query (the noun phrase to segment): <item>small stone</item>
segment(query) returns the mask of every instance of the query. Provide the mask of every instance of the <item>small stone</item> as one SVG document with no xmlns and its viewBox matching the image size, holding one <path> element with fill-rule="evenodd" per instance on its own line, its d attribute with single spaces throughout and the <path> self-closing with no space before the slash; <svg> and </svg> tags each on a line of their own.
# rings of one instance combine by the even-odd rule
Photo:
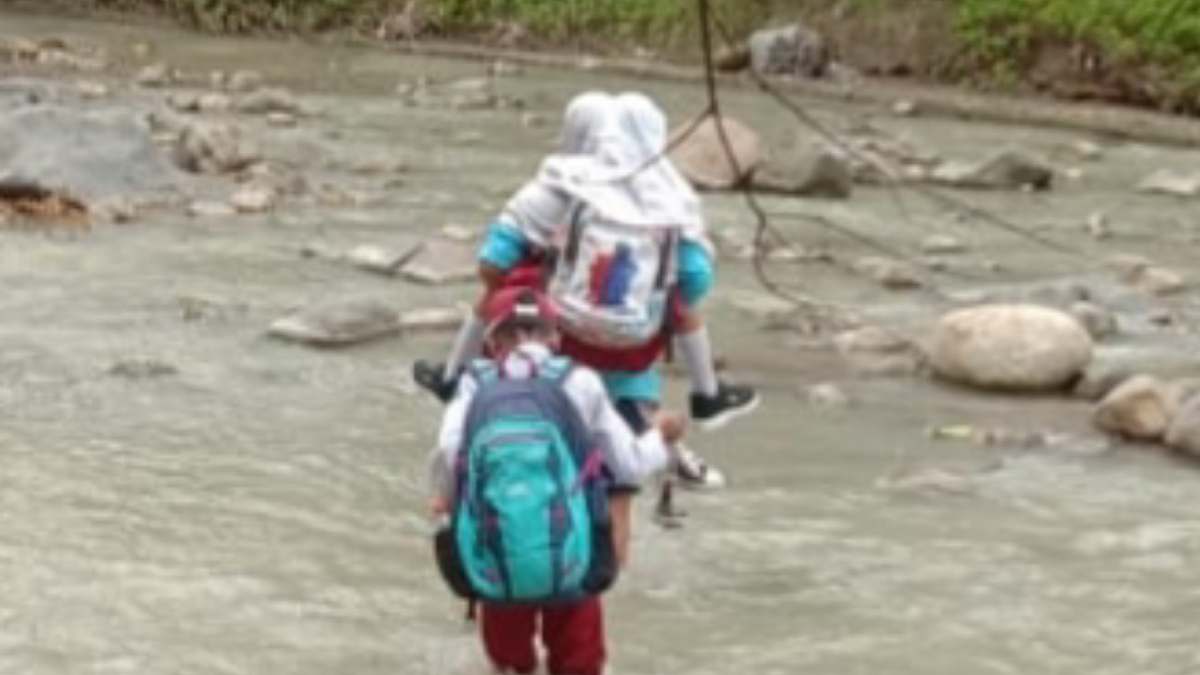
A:
<svg viewBox="0 0 1200 675">
<path fill-rule="evenodd" d="M 592 71 L 597 70 L 602 67 L 603 61 L 596 56 L 588 55 L 580 58 L 577 62 L 577 68 L 584 71 Z"/>
<path fill-rule="evenodd" d="M 266 114 L 277 112 L 296 114 L 300 113 L 300 105 L 290 91 L 280 88 L 260 89 L 243 95 L 234 104 L 237 111 L 246 114 Z"/>
<path fill-rule="evenodd" d="M 187 206 L 186 213 L 192 217 L 215 218 L 232 217 L 238 212 L 230 205 L 222 202 L 208 201 L 194 201 Z"/>
<path fill-rule="evenodd" d="M 910 266 L 904 263 L 886 258 L 868 257 L 857 261 L 854 266 L 859 271 L 870 276 L 884 287 L 893 290 L 905 290 L 921 287 L 922 283 Z"/>
<path fill-rule="evenodd" d="M 843 408 L 849 406 L 851 402 L 850 397 L 839 387 L 833 383 L 826 382 L 814 386 L 808 389 L 807 394 L 807 399 L 810 404 L 821 407 L 838 408 Z"/>
<path fill-rule="evenodd" d="M 499 99 L 496 95 L 488 93 L 468 93 L 455 96 L 450 100 L 449 106 L 452 110 L 459 111 L 476 111 L 493 110 L 499 107 Z"/>
<path fill-rule="evenodd" d="M 1149 176 L 1140 183 L 1137 188 L 1139 192 L 1185 197 L 1191 197 L 1200 196 L 1200 172 L 1184 173 L 1169 169 L 1162 169 Z"/>
<path fill-rule="evenodd" d="M 902 99 L 893 103 L 891 110 L 894 115 L 902 117 L 912 117 L 917 115 L 919 111 L 919 107 L 915 101 L 906 99 Z"/>
<path fill-rule="evenodd" d="M 453 308 L 439 307 L 406 311 L 400 314 L 399 323 L 401 328 L 408 331 L 420 330 L 427 331 L 455 330 L 461 326 L 467 314 L 466 307 Z"/>
<path fill-rule="evenodd" d="M 297 119 L 294 115 L 284 112 L 272 112 L 267 115 L 266 120 L 269 126 L 280 128 L 292 128 L 298 125 Z"/>
<path fill-rule="evenodd" d="M 133 44 L 131 50 L 135 58 L 142 60 L 148 59 L 154 53 L 154 48 L 152 44 L 144 41 L 138 41 Z"/>
<path fill-rule="evenodd" d="M 487 73 L 493 77 L 508 77 L 520 75 L 524 73 L 524 69 L 520 65 L 501 59 L 492 62 L 488 67 Z"/>
<path fill-rule="evenodd" d="M 1109 257 L 1105 262 L 1105 266 L 1116 271 L 1121 278 L 1129 284 L 1152 265 L 1147 258 L 1140 256 L 1128 254 L 1120 254 Z"/>
<path fill-rule="evenodd" d="M 924 253 L 934 255 L 940 255 L 964 253 L 967 249 L 966 245 L 954 237 L 946 235 L 932 235 L 923 241 L 921 248 Z"/>
<path fill-rule="evenodd" d="M 132 222 L 137 216 L 137 206 L 128 198 L 114 197 L 103 201 L 95 205 L 90 209 L 92 214 L 98 219 L 102 221 L 117 224 L 126 224 Z"/>
<path fill-rule="evenodd" d="M 839 354 L 856 374 L 867 376 L 906 376 L 919 373 L 925 364 L 925 356 L 913 342 L 881 327 L 867 326 L 840 333 L 833 338 L 834 345 Z"/>
<path fill-rule="evenodd" d="M 794 304 L 775 296 L 763 293 L 744 292 L 733 294 L 732 304 L 738 310 L 763 322 L 776 321 L 784 317 L 789 317 L 795 312 L 796 308 Z"/>
<path fill-rule="evenodd" d="M 210 72 L 208 79 L 210 88 L 217 90 L 227 88 L 229 77 L 225 71 L 217 69 Z"/>
<path fill-rule="evenodd" d="M 105 98 L 110 94 L 110 90 L 108 86 L 102 83 L 91 81 L 80 81 L 76 83 L 76 89 L 83 98 L 88 99 L 92 99 Z"/>
<path fill-rule="evenodd" d="M 469 242 L 474 241 L 477 237 L 477 232 L 468 227 L 456 224 L 448 224 L 441 229 L 440 234 L 444 237 L 452 241 L 463 242 Z"/>
<path fill-rule="evenodd" d="M 276 205 L 278 197 L 275 191 L 267 187 L 259 185 L 247 185 L 235 192 L 230 198 L 230 203 L 239 213 L 261 213 L 271 210 Z"/>
<path fill-rule="evenodd" d="M 1180 274 L 1168 269 L 1157 267 L 1151 267 L 1144 270 L 1133 282 L 1136 287 L 1155 296 L 1164 296 L 1176 294 L 1186 288 L 1186 281 Z"/>
<path fill-rule="evenodd" d="M 247 93 L 255 90 L 261 87 L 264 82 L 264 78 L 260 72 L 253 70 L 237 70 L 228 79 L 228 89 L 233 92 L 238 93 Z"/>
<path fill-rule="evenodd" d="M 201 112 L 212 113 L 224 112 L 230 110 L 233 104 L 231 98 L 227 95 L 222 93 L 213 92 L 200 95 L 195 103 Z"/>
<path fill-rule="evenodd" d="M 172 81 L 172 72 L 170 66 L 165 63 L 156 63 L 142 68 L 138 73 L 134 81 L 140 86 L 148 88 L 154 88 L 168 86 Z"/>
<path fill-rule="evenodd" d="M 1164 327 L 1174 325 L 1177 321 L 1177 317 L 1170 309 L 1164 308 L 1156 308 L 1147 315 L 1147 320 L 1154 325 Z"/>
<path fill-rule="evenodd" d="M 394 250 L 374 245 L 362 245 L 354 248 L 346 254 L 346 260 L 356 267 L 362 270 L 390 276 L 397 274 L 399 270 L 414 258 L 422 249 L 422 245 L 418 244 L 401 250 Z"/>
<path fill-rule="evenodd" d="M 1071 149 L 1075 155 L 1082 159 L 1092 161 L 1101 159 L 1103 155 L 1103 150 L 1100 145 L 1094 142 L 1086 140 L 1078 140 L 1071 145 Z"/>
<path fill-rule="evenodd" d="M 1091 237 L 1097 240 L 1103 240 L 1111 238 L 1112 234 L 1107 215 L 1103 212 L 1095 212 L 1088 217 L 1086 225 L 1086 230 Z"/>
<path fill-rule="evenodd" d="M 177 112 L 194 113 L 200 111 L 199 97 L 197 94 L 188 92 L 173 92 L 167 97 L 166 101 L 168 106 Z"/>
<path fill-rule="evenodd" d="M 1076 383 L 1072 391 L 1075 397 L 1090 401 L 1097 402 L 1104 398 L 1115 389 L 1134 375 L 1126 369 L 1098 363 L 1092 363 L 1085 371 Z"/>
<path fill-rule="evenodd" d="M 1105 308 L 1090 302 L 1078 302 L 1071 305 L 1069 311 L 1088 331 L 1094 339 L 1099 340 L 1116 335 L 1119 330 L 1118 320 L 1115 314 Z"/>
<path fill-rule="evenodd" d="M 1139 375 L 1129 379 L 1108 394 L 1096 407 L 1093 416 L 1094 423 L 1102 430 L 1141 440 L 1158 440 L 1163 437 L 1177 409 L 1177 402 L 1170 394 L 1166 385 L 1156 378 L 1144 375 Z"/>
<path fill-rule="evenodd" d="M 527 128 L 544 128 L 550 123 L 548 118 L 545 115 L 538 113 L 527 112 L 522 114 L 521 121 L 522 125 Z"/>
</svg>

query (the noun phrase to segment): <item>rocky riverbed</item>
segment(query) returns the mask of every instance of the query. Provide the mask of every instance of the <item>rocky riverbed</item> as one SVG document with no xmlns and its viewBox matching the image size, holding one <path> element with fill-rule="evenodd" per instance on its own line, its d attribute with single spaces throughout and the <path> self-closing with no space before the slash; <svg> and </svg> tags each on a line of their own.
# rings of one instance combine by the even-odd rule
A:
<svg viewBox="0 0 1200 675">
<path fill-rule="evenodd" d="M 562 104 L 583 88 L 646 89 L 681 123 L 704 106 L 698 86 L 584 72 L 413 57 L 351 47 L 205 37 L 155 28 L 0 14 L 0 276 L 5 288 L 0 316 L 0 505 L 0 561 L 0 667 L 15 672 L 487 672 L 429 560 L 423 481 L 439 407 L 416 392 L 406 372 L 413 359 L 443 351 L 457 316 L 472 298 L 471 247 L 483 224 L 553 145 Z M 831 148 L 766 97 L 743 89 L 727 93 L 724 108 L 751 132 L 777 186 L 761 200 L 782 236 L 770 247 L 769 277 L 834 309 L 819 319 L 763 292 L 750 265 L 754 220 L 737 193 L 708 193 L 705 206 L 723 257 L 719 290 L 705 309 L 731 376 L 758 384 L 767 400 L 755 418 L 692 442 L 732 477 L 724 493 L 686 496 L 689 527 L 665 533 L 641 518 L 634 565 L 612 599 L 614 673 L 814 671 L 1180 673 L 1195 670 L 1197 557 L 1196 467 L 1160 446 L 1195 443 L 1198 408 L 1187 379 L 1198 376 L 1197 202 L 1187 178 L 1200 166 L 1200 152 L 1097 135 L 946 120 L 906 106 L 800 99 L 843 143 Z M 1011 350 L 1026 372 L 994 371 L 995 350 Z M 1010 308 L 965 317 L 947 313 L 998 303 Z M 820 198 L 790 195 L 816 175 Z"/>
</svg>

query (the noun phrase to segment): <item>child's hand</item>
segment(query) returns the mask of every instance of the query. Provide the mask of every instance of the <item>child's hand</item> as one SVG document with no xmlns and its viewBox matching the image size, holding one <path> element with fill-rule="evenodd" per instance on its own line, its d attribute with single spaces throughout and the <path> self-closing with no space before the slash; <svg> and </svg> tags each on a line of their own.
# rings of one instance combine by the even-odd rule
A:
<svg viewBox="0 0 1200 675">
<path fill-rule="evenodd" d="M 429 504 L 430 512 L 435 518 L 438 517 L 449 515 L 450 511 L 448 500 L 441 496 L 438 496 L 431 499 Z"/>
<path fill-rule="evenodd" d="M 686 422 L 684 417 L 677 413 L 666 411 L 661 411 L 655 416 L 654 425 L 660 432 L 665 442 L 669 445 L 673 445 L 679 442 L 684 437 L 686 429 Z"/>
</svg>

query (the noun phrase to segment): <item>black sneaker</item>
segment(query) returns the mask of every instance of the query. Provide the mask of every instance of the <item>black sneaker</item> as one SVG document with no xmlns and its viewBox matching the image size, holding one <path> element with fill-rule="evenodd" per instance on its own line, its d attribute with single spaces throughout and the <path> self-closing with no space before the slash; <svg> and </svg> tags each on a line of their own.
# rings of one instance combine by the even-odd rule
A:
<svg viewBox="0 0 1200 675">
<path fill-rule="evenodd" d="M 691 417 L 702 430 L 709 431 L 720 428 L 736 417 L 752 412 L 759 405 L 759 397 L 753 388 L 720 382 L 717 394 L 711 397 L 696 393 L 692 394 L 690 399 Z"/>
<path fill-rule="evenodd" d="M 412 373 L 414 381 L 423 388 L 427 390 L 444 403 L 448 403 L 454 396 L 457 388 L 458 377 L 447 378 L 445 372 L 445 363 L 434 363 L 424 360 L 418 360 L 413 365 Z"/>
</svg>

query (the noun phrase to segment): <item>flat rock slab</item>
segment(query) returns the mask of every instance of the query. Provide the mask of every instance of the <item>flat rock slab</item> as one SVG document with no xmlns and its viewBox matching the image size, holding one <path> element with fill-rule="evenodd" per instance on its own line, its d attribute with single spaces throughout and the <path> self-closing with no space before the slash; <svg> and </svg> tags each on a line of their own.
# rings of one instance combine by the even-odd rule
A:
<svg viewBox="0 0 1200 675">
<path fill-rule="evenodd" d="M 343 347 L 370 341 L 400 332 L 403 328 L 400 313 L 386 304 L 372 299 L 356 299 L 323 303 L 282 318 L 272 323 L 268 330 L 269 335 L 285 340 L 319 347 Z"/>
<path fill-rule="evenodd" d="M 439 286 L 473 282 L 478 277 L 478 263 L 476 257 L 476 247 L 464 242 L 451 241 L 438 238 L 424 242 L 419 249 L 399 270 L 399 275 L 405 280 L 424 285 Z"/>
</svg>

